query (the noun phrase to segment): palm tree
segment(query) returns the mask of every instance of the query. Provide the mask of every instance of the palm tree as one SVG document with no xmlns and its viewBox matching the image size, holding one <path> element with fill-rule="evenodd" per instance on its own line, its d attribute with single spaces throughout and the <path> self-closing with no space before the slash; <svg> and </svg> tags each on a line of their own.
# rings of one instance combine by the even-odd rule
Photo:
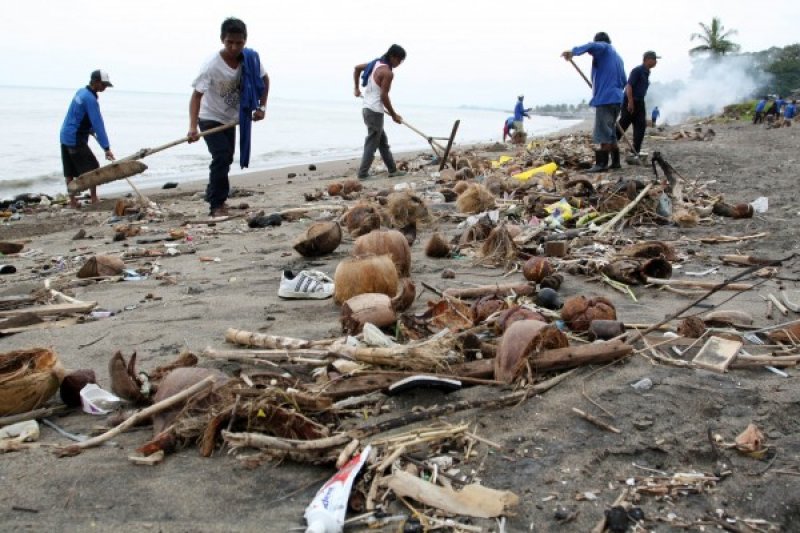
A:
<svg viewBox="0 0 800 533">
<path fill-rule="evenodd" d="M 740 45 L 727 38 L 738 33 L 735 29 L 726 31 L 719 18 L 713 17 L 710 27 L 702 22 L 698 23 L 702 29 L 702 33 L 694 33 L 690 36 L 692 41 L 697 39 L 704 43 L 689 50 L 690 55 L 709 53 L 713 56 L 721 56 L 731 52 L 736 52 L 740 49 Z"/>
</svg>

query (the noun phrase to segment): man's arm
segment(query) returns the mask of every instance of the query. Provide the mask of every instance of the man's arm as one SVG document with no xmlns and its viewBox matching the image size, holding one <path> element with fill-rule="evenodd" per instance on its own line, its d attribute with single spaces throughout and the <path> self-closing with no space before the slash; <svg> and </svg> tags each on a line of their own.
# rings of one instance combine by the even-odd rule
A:
<svg viewBox="0 0 800 533">
<path fill-rule="evenodd" d="M 364 64 L 359 64 L 354 67 L 354 72 L 353 76 L 354 82 L 354 97 L 360 97 L 361 95 L 359 84 L 359 80 L 362 72 L 366 69 L 367 65 L 366 63 L 362 63 Z"/>
<path fill-rule="evenodd" d="M 88 99 L 86 109 L 95 134 L 95 138 L 100 145 L 104 152 L 107 160 L 114 160 L 114 156 L 110 148 L 110 143 L 105 128 L 103 119 L 99 107 L 99 105 L 96 100 Z"/>
<path fill-rule="evenodd" d="M 592 42 L 586 44 L 582 46 L 575 47 L 569 50 L 562 52 L 561 57 L 568 61 L 572 59 L 575 56 L 579 56 L 584 54 L 588 52 L 592 54 L 600 48 L 602 43 Z"/>
<path fill-rule="evenodd" d="M 199 138 L 198 128 L 200 105 L 204 94 L 195 90 L 192 94 L 189 107 L 190 125 L 187 136 L 190 143 L 198 140 Z"/>
<path fill-rule="evenodd" d="M 632 87 L 629 81 L 625 86 L 624 90 L 626 95 L 627 101 L 627 108 L 629 113 L 633 113 L 635 108 L 634 104 Z"/>
<path fill-rule="evenodd" d="M 387 68 L 384 68 L 379 71 L 376 76 L 376 81 L 381 89 L 381 100 L 387 112 L 397 124 L 402 124 L 402 117 L 395 112 L 390 99 L 389 94 L 394 75 L 392 71 Z"/>
<path fill-rule="evenodd" d="M 264 89 L 259 99 L 259 107 L 253 114 L 253 120 L 256 121 L 262 120 L 265 118 L 266 106 L 268 98 L 270 80 L 268 75 L 265 71 L 263 78 L 264 85 Z"/>
</svg>

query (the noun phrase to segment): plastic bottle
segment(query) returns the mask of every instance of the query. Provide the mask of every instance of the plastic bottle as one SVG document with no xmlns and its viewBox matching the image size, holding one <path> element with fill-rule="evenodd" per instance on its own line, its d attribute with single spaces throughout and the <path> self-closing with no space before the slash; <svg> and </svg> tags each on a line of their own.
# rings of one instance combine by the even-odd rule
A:
<svg viewBox="0 0 800 533">
<path fill-rule="evenodd" d="M 355 479 L 371 452 L 371 446 L 366 446 L 360 455 L 354 457 L 346 464 L 329 480 L 321 487 L 307 508 L 304 515 L 307 523 L 306 533 L 340 533 L 343 529 L 347 506 L 352 486 Z"/>
</svg>

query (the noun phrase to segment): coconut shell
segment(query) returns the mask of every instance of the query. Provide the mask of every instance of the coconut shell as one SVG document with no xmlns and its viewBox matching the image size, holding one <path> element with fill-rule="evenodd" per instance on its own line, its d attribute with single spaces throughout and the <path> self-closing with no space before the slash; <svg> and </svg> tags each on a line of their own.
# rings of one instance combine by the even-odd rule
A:
<svg viewBox="0 0 800 533">
<path fill-rule="evenodd" d="M 153 397 L 153 403 L 157 403 L 181 392 L 198 383 L 207 377 L 212 376 L 216 379 L 212 390 L 216 390 L 228 381 L 228 377 L 219 370 L 199 367 L 191 367 L 189 368 L 177 368 L 165 376 Z M 171 409 L 155 414 L 153 418 L 153 426 L 154 434 L 157 435 L 172 424 L 184 408 L 186 401 L 179 403 Z M 195 408 L 199 408 L 208 397 L 211 391 L 207 390 L 196 395 L 191 398 L 192 404 Z"/>
<path fill-rule="evenodd" d="M 351 254 L 356 257 L 377 256 L 387 254 L 391 257 L 397 269 L 399 277 L 410 277 L 411 256 L 410 247 L 406 238 L 402 233 L 396 230 L 376 230 L 360 237 L 354 243 Z"/>
<path fill-rule="evenodd" d="M 601 272 L 613 280 L 629 285 L 639 285 L 646 281 L 642 278 L 641 267 L 641 263 L 634 259 L 623 259 L 613 261 L 605 265 L 601 268 Z"/>
<path fill-rule="evenodd" d="M 456 170 L 459 171 L 465 169 L 471 169 L 471 164 L 469 160 L 470 159 L 464 158 L 463 157 L 458 159 L 455 166 L 456 166 Z"/>
<path fill-rule="evenodd" d="M 455 174 L 455 180 L 471 180 L 475 178 L 475 174 L 472 168 L 465 167 L 458 170 Z"/>
<path fill-rule="evenodd" d="M 470 184 L 466 182 L 460 181 L 454 185 L 452 190 L 458 195 L 462 194 L 464 192 L 469 188 Z"/>
<path fill-rule="evenodd" d="M 473 304 L 472 309 L 474 321 L 476 325 L 481 323 L 493 314 L 506 309 L 507 305 L 504 300 L 493 295 L 488 295 L 479 299 Z"/>
<path fill-rule="evenodd" d="M 121 398 L 136 404 L 140 404 L 146 402 L 146 398 L 141 391 L 141 383 L 137 374 L 136 367 L 136 352 L 133 353 L 129 361 L 126 362 L 121 352 L 117 351 L 109 361 L 109 374 L 111 382 L 111 389 L 114 394 Z"/>
<path fill-rule="evenodd" d="M 108 276 L 116 276 L 121 274 L 124 268 L 124 263 L 122 259 L 118 257 L 101 255 L 97 255 L 88 259 L 77 273 L 77 278 L 88 278 Z"/>
<path fill-rule="evenodd" d="M 394 324 L 397 319 L 396 313 L 392 306 L 391 298 L 385 294 L 375 293 L 364 293 L 348 299 L 342 306 L 340 319 L 344 334 L 355 335 L 361 332 L 364 326 L 368 322 L 380 328 Z"/>
<path fill-rule="evenodd" d="M 501 335 L 509 326 L 515 322 L 522 320 L 536 320 L 542 322 L 546 322 L 546 319 L 542 315 L 535 311 L 518 305 L 515 305 L 503 311 L 494 321 L 494 330 L 497 335 Z"/>
<path fill-rule="evenodd" d="M 45 403 L 59 388 L 60 383 L 64 375 L 64 370 L 55 352 L 46 348 L 32 348 L 28 349 L 11 351 L 0 354 L 0 416 L 4 416 L 22 413 L 36 409 Z"/>
<path fill-rule="evenodd" d="M 588 298 L 582 295 L 572 297 L 565 301 L 561 311 L 561 317 L 570 328 L 571 330 L 579 332 L 587 331 L 590 325 L 593 320 L 617 320 L 616 311 L 614 306 L 610 301 L 603 297 L 596 297 Z"/>
<path fill-rule="evenodd" d="M 458 196 L 458 195 L 455 191 L 451 189 L 444 188 L 439 191 L 443 196 L 445 200 L 445 202 L 452 202 L 456 200 Z"/>
<path fill-rule="evenodd" d="M 399 312 L 407 309 L 412 305 L 416 298 L 416 287 L 411 278 L 401 278 L 397 294 L 392 300 L 392 307 L 394 310 Z"/>
<path fill-rule="evenodd" d="M 95 372 L 91 369 L 81 369 L 71 372 L 66 375 L 61 383 L 59 391 L 60 396 L 64 404 L 70 407 L 80 407 L 82 403 L 80 395 L 80 391 L 88 384 L 97 384 Z"/>
<path fill-rule="evenodd" d="M 357 204 L 350 209 L 341 217 L 341 221 L 347 229 L 351 236 L 356 237 L 363 235 L 381 227 L 381 216 L 377 207 L 365 202 Z"/>
<path fill-rule="evenodd" d="M 342 185 L 343 189 L 342 192 L 345 196 L 353 193 L 362 191 L 363 187 L 361 181 L 357 179 L 352 178 L 343 181 Z"/>
<path fill-rule="evenodd" d="M 348 258 L 338 264 L 334 276 L 335 287 L 334 300 L 338 305 L 357 295 L 367 293 L 381 293 L 391 297 L 395 296 L 399 279 L 397 270 L 389 254 L 376 256 Z"/>
<path fill-rule="evenodd" d="M 517 379 L 525 368 L 528 358 L 535 357 L 535 353 L 541 350 L 567 347 L 568 343 L 567 337 L 554 326 L 535 320 L 520 320 L 511 324 L 504 332 L 497 350 L 497 355 L 494 362 L 494 376 L 496 380 L 511 383 Z"/>
<path fill-rule="evenodd" d="M 539 283 L 546 277 L 554 273 L 554 269 L 549 261 L 543 257 L 533 256 L 524 263 L 522 271 L 526 280 Z"/>
<path fill-rule="evenodd" d="M 437 232 L 432 235 L 425 246 L 425 256 L 433 258 L 442 258 L 449 257 L 451 252 L 450 245 L 441 234 Z"/>
<path fill-rule="evenodd" d="M 495 207 L 495 197 L 487 188 L 479 184 L 471 184 L 464 192 L 459 195 L 457 202 L 457 208 L 459 212 L 469 214 L 481 213 Z"/>
<path fill-rule="evenodd" d="M 646 277 L 662 279 L 669 279 L 672 275 L 672 267 L 669 261 L 661 257 L 646 260 L 641 264 L 640 271 L 642 276 Z"/>
<path fill-rule="evenodd" d="M 342 238 L 342 233 L 341 228 L 337 222 L 331 221 L 313 223 L 305 232 L 296 239 L 293 247 L 299 254 L 305 257 L 316 257 L 331 253 L 340 245 Z"/>
<path fill-rule="evenodd" d="M 491 176 L 486 179 L 484 183 L 489 192 L 496 196 L 500 196 L 509 190 L 505 179 L 499 176 Z"/>
</svg>

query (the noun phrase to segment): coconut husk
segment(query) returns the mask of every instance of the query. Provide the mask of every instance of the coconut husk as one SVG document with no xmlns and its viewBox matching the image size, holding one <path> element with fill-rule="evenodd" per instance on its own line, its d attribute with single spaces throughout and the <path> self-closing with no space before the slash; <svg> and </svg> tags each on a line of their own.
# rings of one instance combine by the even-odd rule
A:
<svg viewBox="0 0 800 533">
<path fill-rule="evenodd" d="M 471 169 L 472 165 L 469 159 L 462 157 L 463 158 L 458 158 L 455 165 L 457 172 L 464 169 Z"/>
<path fill-rule="evenodd" d="M 333 252 L 340 245 L 342 238 L 342 233 L 341 228 L 337 222 L 333 221 L 326 221 L 313 223 L 304 233 L 297 237 L 293 246 L 296 251 L 301 255 L 305 257 L 316 257 Z"/>
<path fill-rule="evenodd" d="M 216 369 L 193 367 L 188 368 L 177 368 L 166 375 L 162 381 L 157 392 L 153 397 L 153 402 L 157 403 L 177 394 L 210 376 L 214 376 L 216 380 L 214 389 L 218 388 L 228 381 L 228 376 Z M 159 434 L 172 424 L 183 409 L 186 403 L 176 405 L 171 409 L 159 413 L 154 416 L 153 423 L 154 434 Z M 195 396 L 190 400 L 195 406 L 210 395 L 212 391 L 206 391 Z"/>
<path fill-rule="evenodd" d="M 482 241 L 488 237 L 493 229 L 494 225 L 488 216 L 484 216 L 478 220 L 478 221 L 463 232 L 459 240 L 459 244 L 463 245 L 478 241 Z"/>
<path fill-rule="evenodd" d="M 497 197 L 502 196 L 506 192 L 508 192 L 508 185 L 505 179 L 499 176 L 494 175 L 488 177 L 484 182 L 485 187 L 487 188 L 490 193 Z"/>
<path fill-rule="evenodd" d="M 342 183 L 338 182 L 334 182 L 330 184 L 329 183 L 327 191 L 330 196 L 341 196 L 343 192 L 343 187 Z"/>
<path fill-rule="evenodd" d="M 359 294 L 370 293 L 381 293 L 391 297 L 395 296 L 399 279 L 397 269 L 389 255 L 379 255 L 377 256 L 348 258 L 340 262 L 337 267 L 334 276 L 335 287 L 334 300 L 338 305 Z"/>
<path fill-rule="evenodd" d="M 683 319 L 677 328 L 678 335 L 688 338 L 699 338 L 706 332 L 706 326 L 702 319 L 695 317 L 690 317 Z"/>
<path fill-rule="evenodd" d="M 340 320 L 344 334 L 355 335 L 361 332 L 364 326 L 368 322 L 380 328 L 392 325 L 396 322 L 397 316 L 389 296 L 378 293 L 364 293 L 350 298 L 342 305 Z"/>
<path fill-rule="evenodd" d="M 745 203 L 732 205 L 721 201 L 714 203 L 712 212 L 717 215 L 737 219 L 748 218 L 752 218 L 754 213 L 752 205 Z"/>
<path fill-rule="evenodd" d="M 497 335 L 501 335 L 512 323 L 522 320 L 537 320 L 542 322 L 546 322 L 546 320 L 542 315 L 535 311 L 518 305 L 515 305 L 503 311 L 494 321 L 493 328 Z"/>
<path fill-rule="evenodd" d="M 770 340 L 774 342 L 793 344 L 797 344 L 800 343 L 800 323 L 794 323 L 783 328 L 770 331 L 767 335 Z"/>
<path fill-rule="evenodd" d="M 565 335 L 554 326 L 537 320 L 520 320 L 511 324 L 504 332 L 497 350 L 497 355 L 494 362 L 494 379 L 510 384 L 519 377 L 525 368 L 529 358 L 535 357 L 535 353 L 541 350 L 568 347 L 568 341 Z"/>
<path fill-rule="evenodd" d="M 540 288 L 549 288 L 558 291 L 564 280 L 563 274 L 558 273 L 554 273 L 542 279 L 539 283 Z"/>
<path fill-rule="evenodd" d="M 474 322 L 471 308 L 461 300 L 449 298 L 444 298 L 436 302 L 428 302 L 428 310 L 425 315 L 430 321 L 430 325 L 437 330 L 446 328 L 453 332 L 456 332 L 471 328 Z"/>
<path fill-rule="evenodd" d="M 474 214 L 486 211 L 495 207 L 495 197 L 487 188 L 479 184 L 471 184 L 464 192 L 459 195 L 457 202 L 457 208 L 459 212 L 469 214 Z"/>
<path fill-rule="evenodd" d="M 347 229 L 351 236 L 356 237 L 363 235 L 381 227 L 381 215 L 377 207 L 366 202 L 360 202 L 343 214 L 340 221 Z"/>
<path fill-rule="evenodd" d="M 571 330 L 579 332 L 587 331 L 590 325 L 593 320 L 617 320 L 615 307 L 610 301 L 605 298 L 600 296 L 588 298 L 582 295 L 571 297 L 565 301 L 561 311 L 561 317 L 570 328 Z"/>
<path fill-rule="evenodd" d="M 412 305 L 416 298 L 416 287 L 411 278 L 401 278 L 397 294 L 392 300 L 392 308 L 396 311 L 400 312 L 406 310 Z"/>
<path fill-rule="evenodd" d="M 465 167 L 458 170 L 455 174 L 455 180 L 471 180 L 475 178 L 475 173 L 471 167 Z"/>
<path fill-rule="evenodd" d="M 394 192 L 390 194 L 387 199 L 387 210 L 395 227 L 404 227 L 413 224 L 414 225 L 428 221 L 430 217 L 430 213 L 426 204 L 419 196 L 407 191 L 401 192 Z"/>
<path fill-rule="evenodd" d="M 449 257 L 451 253 L 450 245 L 441 234 L 437 232 L 432 235 L 425 246 L 425 256 L 433 258 L 442 258 Z"/>
<path fill-rule="evenodd" d="M 108 366 L 112 392 L 119 397 L 136 404 L 146 403 L 147 399 L 141 391 L 143 383 L 137 373 L 136 368 L 136 359 L 137 355 L 135 351 L 127 363 L 120 351 L 116 351 L 109 361 Z"/>
<path fill-rule="evenodd" d="M 554 273 L 554 269 L 549 261 L 543 257 L 533 256 L 524 263 L 522 271 L 526 280 L 539 283 L 546 277 Z"/>
<path fill-rule="evenodd" d="M 0 416 L 4 416 L 22 413 L 36 409 L 45 403 L 59 388 L 60 383 L 64 376 L 64 370 L 55 352 L 49 348 L 36 348 L 10 351 L 0 354 Z"/>
<path fill-rule="evenodd" d="M 116 276 L 121 274 L 124 268 L 124 263 L 121 258 L 113 256 L 99 255 L 90 258 L 85 262 L 77 274 L 77 278 L 88 278 L 110 276 Z"/>
<path fill-rule="evenodd" d="M 482 259 L 479 264 L 488 264 L 506 267 L 517 260 L 519 251 L 513 239 L 503 223 L 492 230 L 489 235 L 483 243 L 481 250 Z"/>
<path fill-rule="evenodd" d="M 492 315 L 503 310 L 507 307 L 505 300 L 494 295 L 487 295 L 475 301 L 472 306 L 473 318 L 476 325 L 481 323 Z"/>
<path fill-rule="evenodd" d="M 413 246 L 417 236 L 417 230 L 416 223 L 411 223 L 407 225 L 398 229 L 402 233 L 406 240 L 409 246 Z"/>
<path fill-rule="evenodd" d="M 744 453 L 754 453 L 761 452 L 764 448 L 765 437 L 762 431 L 754 424 L 750 423 L 744 431 L 736 437 L 735 441 L 736 449 Z"/>
<path fill-rule="evenodd" d="M 659 241 L 645 241 L 629 245 L 624 247 L 620 250 L 619 255 L 640 258 L 650 258 L 663 257 L 670 261 L 675 261 L 677 258 L 674 248 L 669 244 Z"/>
<path fill-rule="evenodd" d="M 391 257 L 397 269 L 399 277 L 410 277 L 411 256 L 410 247 L 406 238 L 402 233 L 396 230 L 375 230 L 356 239 L 351 254 L 356 257 L 377 256 L 387 254 Z"/>
<path fill-rule="evenodd" d="M 455 184 L 452 189 L 457 195 L 459 195 L 466 191 L 469 188 L 470 184 L 466 182 L 462 181 L 460 181 Z"/>
<path fill-rule="evenodd" d="M 672 217 L 673 222 L 680 227 L 685 228 L 696 227 L 699 222 L 699 216 L 694 211 L 680 208 L 674 210 Z"/>
<path fill-rule="evenodd" d="M 658 257 L 646 260 L 624 259 L 615 260 L 603 266 L 601 270 L 605 275 L 614 280 L 630 285 L 640 285 L 646 283 L 648 277 L 652 278 L 669 279 L 672 274 L 672 268 L 670 262 L 663 258 Z"/>
</svg>

